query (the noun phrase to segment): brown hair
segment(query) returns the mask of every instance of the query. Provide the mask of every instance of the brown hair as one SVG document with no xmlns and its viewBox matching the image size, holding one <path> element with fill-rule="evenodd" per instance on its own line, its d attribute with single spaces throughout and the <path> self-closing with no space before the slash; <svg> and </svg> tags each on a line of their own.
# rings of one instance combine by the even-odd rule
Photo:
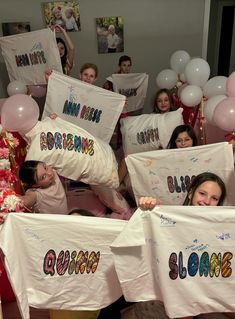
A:
<svg viewBox="0 0 235 319">
<path fill-rule="evenodd" d="M 83 73 L 86 69 L 90 68 L 94 70 L 95 72 L 96 79 L 98 76 L 98 68 L 95 64 L 91 63 L 86 63 L 82 65 L 80 69 L 80 73 Z"/>
<path fill-rule="evenodd" d="M 154 113 L 161 113 L 158 107 L 158 99 L 159 95 L 163 94 L 161 93 L 166 93 L 168 97 L 170 104 L 170 110 L 168 111 L 173 111 L 175 110 L 173 102 L 171 95 L 171 92 L 167 89 L 163 88 L 163 89 L 158 90 L 155 97 L 154 101 L 153 110 Z"/>
<path fill-rule="evenodd" d="M 200 174 L 195 177 L 194 178 L 189 186 L 188 191 L 188 193 L 184 201 L 183 205 L 190 206 L 192 203 L 193 198 L 196 190 L 199 186 L 205 182 L 210 181 L 217 183 L 221 190 L 221 195 L 217 206 L 222 206 L 223 204 L 223 202 L 226 196 L 226 188 L 224 183 L 220 177 L 213 173 L 209 172 L 205 172 Z M 191 194 L 191 198 L 189 198 L 189 194 Z"/>
</svg>

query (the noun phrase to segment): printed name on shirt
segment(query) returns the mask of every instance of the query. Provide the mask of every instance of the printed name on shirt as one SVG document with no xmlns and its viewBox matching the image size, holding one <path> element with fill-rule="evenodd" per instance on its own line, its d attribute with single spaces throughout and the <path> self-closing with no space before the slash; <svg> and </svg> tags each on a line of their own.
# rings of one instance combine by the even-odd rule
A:
<svg viewBox="0 0 235 319">
<path fill-rule="evenodd" d="M 94 140 L 89 138 L 83 137 L 78 135 L 74 135 L 70 133 L 66 133 L 54 132 L 56 133 L 48 132 L 41 132 L 40 135 L 40 147 L 41 151 L 47 150 L 60 149 L 84 153 L 89 155 L 92 156 L 94 155 Z"/>
<path fill-rule="evenodd" d="M 167 182 L 168 188 L 170 192 L 171 193 L 177 192 L 176 193 L 186 192 L 188 187 L 192 181 L 195 177 L 195 175 L 194 174 L 191 178 L 187 175 L 185 176 L 180 176 L 179 181 L 180 179 L 179 183 L 176 176 L 167 176 Z"/>
<path fill-rule="evenodd" d="M 15 58 L 17 67 L 22 67 L 26 66 L 42 64 L 46 64 L 46 60 L 44 51 L 42 50 L 40 51 L 36 51 L 32 53 L 26 53 L 18 55 L 15 55 Z"/>
<path fill-rule="evenodd" d="M 158 128 L 154 128 L 156 129 L 148 129 L 137 133 L 137 142 L 140 144 L 147 144 L 153 142 L 159 142 L 159 146 L 160 146 L 160 142 L 159 137 Z"/>
<path fill-rule="evenodd" d="M 137 88 L 130 88 L 128 89 L 120 89 L 118 90 L 119 94 L 121 94 L 127 97 L 136 96 L 137 94 Z"/>
<path fill-rule="evenodd" d="M 204 251 L 200 257 L 197 252 L 192 252 L 188 258 L 187 263 L 187 267 L 184 266 L 183 261 L 183 254 L 180 250 L 177 261 L 177 254 L 174 252 L 170 254 L 169 261 L 169 269 L 170 267 L 169 275 L 170 279 L 174 280 L 178 278 L 183 279 L 187 278 L 187 273 L 190 277 L 194 277 L 197 273 L 201 277 L 208 277 L 208 274 L 211 278 L 214 277 L 219 277 L 220 274 L 223 278 L 227 278 L 231 276 L 232 272 L 231 264 L 230 260 L 233 258 L 233 254 L 230 252 L 225 252 L 222 257 L 222 253 L 212 253 L 210 257 L 208 252 Z"/>
<path fill-rule="evenodd" d="M 46 254 L 44 258 L 43 265 L 44 274 L 54 276 L 56 272 L 58 275 L 63 276 L 66 272 L 70 275 L 75 274 L 82 274 L 86 271 L 87 274 L 96 272 L 99 262 L 100 258 L 100 251 L 96 252 L 92 251 L 92 252 L 84 251 L 80 250 L 79 252 L 75 251 L 70 252 L 69 250 L 61 250 L 57 257 L 56 252 L 51 248 Z"/>
<path fill-rule="evenodd" d="M 80 113 L 80 118 L 86 120 L 91 121 L 97 123 L 99 123 L 101 119 L 102 110 L 88 106 L 84 105 L 82 108 L 80 104 L 72 101 L 66 100 L 64 104 L 63 111 L 64 114 L 76 117 L 78 117 Z"/>
</svg>

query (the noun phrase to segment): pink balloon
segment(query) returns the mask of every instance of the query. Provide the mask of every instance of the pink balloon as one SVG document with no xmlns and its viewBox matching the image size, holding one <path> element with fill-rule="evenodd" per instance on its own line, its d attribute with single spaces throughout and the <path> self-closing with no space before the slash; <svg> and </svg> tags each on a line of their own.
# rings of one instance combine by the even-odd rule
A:
<svg viewBox="0 0 235 319">
<path fill-rule="evenodd" d="M 235 97 L 235 71 L 233 72 L 232 72 L 230 76 L 229 76 L 227 80 L 226 85 L 227 94 L 231 97 Z"/>
<path fill-rule="evenodd" d="M 220 128 L 226 131 L 230 132 L 235 131 L 235 98 L 233 97 L 229 97 L 227 98 L 222 100 L 216 107 L 214 113 L 213 120 L 216 125 Z"/>
<path fill-rule="evenodd" d="M 39 98 L 45 96 L 47 91 L 47 85 L 29 85 L 28 88 L 28 94 Z"/>
<path fill-rule="evenodd" d="M 1 112 L 1 123 L 3 127 L 10 131 L 24 132 L 25 133 L 29 131 L 30 129 L 34 127 L 38 120 L 39 116 L 39 109 L 38 105 L 34 99 L 29 96 L 22 94 L 16 94 L 6 99 L 2 107 Z"/>
</svg>

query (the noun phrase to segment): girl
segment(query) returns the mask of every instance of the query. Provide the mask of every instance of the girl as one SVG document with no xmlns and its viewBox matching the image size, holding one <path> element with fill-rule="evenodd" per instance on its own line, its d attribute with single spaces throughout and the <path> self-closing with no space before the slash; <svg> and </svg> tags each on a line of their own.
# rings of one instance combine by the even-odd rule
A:
<svg viewBox="0 0 235 319">
<path fill-rule="evenodd" d="M 191 147 L 199 145 L 198 144 L 196 135 L 193 129 L 190 125 L 180 125 L 176 127 L 172 133 L 172 134 L 167 146 L 168 149 L 184 148 Z"/>
<path fill-rule="evenodd" d="M 187 195 L 182 205 L 197 206 L 222 206 L 226 195 L 226 190 L 225 185 L 221 178 L 215 174 L 210 172 L 205 172 L 196 176 L 191 183 L 189 187 Z M 144 209 L 153 209 L 157 205 L 162 203 L 158 199 L 150 197 L 141 197 L 139 201 L 139 206 Z"/>
<path fill-rule="evenodd" d="M 26 161 L 20 166 L 19 173 L 19 178 L 23 184 L 24 188 L 26 192 L 25 195 L 21 196 L 24 205 L 28 208 L 34 212 L 39 213 L 44 213 L 67 214 L 68 212 L 67 201 L 64 189 L 59 177 L 55 171 L 52 167 L 48 166 L 43 162 L 31 160 L 30 161 Z"/>
<path fill-rule="evenodd" d="M 198 145 L 197 138 L 197 137 L 193 129 L 190 125 L 178 125 L 174 130 L 168 143 L 167 148 L 169 149 L 184 148 L 196 146 Z M 122 183 L 128 173 L 126 164 L 124 159 L 120 162 L 118 170 L 119 178 L 120 183 Z"/>
<path fill-rule="evenodd" d="M 221 178 L 214 174 L 210 172 L 205 172 L 196 176 L 191 183 L 188 190 L 188 193 L 184 201 L 183 205 L 194 206 L 222 206 L 226 195 L 226 190 L 225 185 Z M 139 206 L 143 209 L 153 209 L 156 205 L 163 204 L 159 200 L 151 197 L 142 197 L 139 201 Z M 188 317 L 184 317 L 179 319 L 194 319 L 190 316 Z M 230 313 L 231 318 L 234 318 L 232 313 Z M 162 304 L 158 307 L 162 308 Z M 204 318 L 204 315 L 201 316 Z M 160 302 L 156 302 L 157 304 Z"/>
<path fill-rule="evenodd" d="M 91 84 L 94 84 L 97 79 L 98 75 L 98 68 L 95 64 L 91 63 L 85 63 L 85 65 L 84 63 L 80 69 L 79 78 L 79 79 L 84 82 Z"/>
<path fill-rule="evenodd" d="M 160 89 L 156 94 L 154 102 L 153 111 L 154 113 L 158 113 L 163 114 L 172 111 L 174 111 L 174 107 L 170 92 L 168 89 Z"/>
<path fill-rule="evenodd" d="M 131 70 L 132 62 L 131 57 L 124 55 L 119 58 L 118 67 L 118 74 L 129 74 Z M 113 83 L 111 81 L 107 79 L 103 86 L 103 88 L 111 91 L 114 91 L 113 87 Z"/>
<path fill-rule="evenodd" d="M 74 63 L 74 52 L 75 50 L 74 45 L 70 37 L 63 27 L 59 26 L 61 25 L 56 25 L 55 28 L 56 32 L 60 32 L 63 33 L 65 40 L 65 42 L 62 38 L 58 37 L 56 39 L 57 45 L 58 47 L 62 65 L 63 71 L 64 74 L 69 75 Z"/>
</svg>

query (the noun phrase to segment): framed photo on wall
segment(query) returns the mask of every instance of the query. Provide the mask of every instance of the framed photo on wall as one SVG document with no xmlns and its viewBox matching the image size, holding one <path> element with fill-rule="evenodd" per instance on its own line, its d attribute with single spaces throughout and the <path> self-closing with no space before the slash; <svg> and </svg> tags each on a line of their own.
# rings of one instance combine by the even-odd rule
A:
<svg viewBox="0 0 235 319">
<path fill-rule="evenodd" d="M 28 32 L 30 32 L 30 23 L 28 22 L 11 22 L 7 23 L 2 23 L 2 30 L 3 36 L 6 36 L 18 34 Z"/>
<path fill-rule="evenodd" d="M 57 25 L 59 25 L 69 32 L 74 32 L 79 31 L 81 30 L 80 25 L 80 11 L 78 1 L 54 1 L 52 2 L 46 2 L 42 3 L 42 9 L 45 22 L 45 23 L 47 27 L 51 27 Z"/>
<path fill-rule="evenodd" d="M 123 21 L 122 17 L 102 17 L 100 18 L 96 18 L 96 31 L 97 35 L 98 53 L 110 53 L 123 52 L 124 50 L 124 41 L 123 30 L 124 28 Z"/>
</svg>

